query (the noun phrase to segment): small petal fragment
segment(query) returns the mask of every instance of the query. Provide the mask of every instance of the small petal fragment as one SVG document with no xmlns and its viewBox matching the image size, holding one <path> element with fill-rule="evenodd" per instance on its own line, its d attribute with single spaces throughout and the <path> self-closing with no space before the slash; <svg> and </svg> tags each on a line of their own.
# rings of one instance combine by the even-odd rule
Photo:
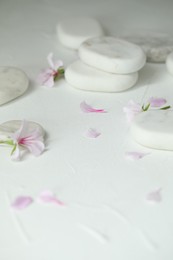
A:
<svg viewBox="0 0 173 260">
<path fill-rule="evenodd" d="M 33 204 L 33 199 L 31 197 L 27 196 L 19 196 L 19 198 L 18 196 L 12 204 L 11 203 L 12 208 L 16 209 L 17 210 L 22 210 L 29 206 L 32 202 Z"/>
<path fill-rule="evenodd" d="M 148 201 L 158 203 L 162 201 L 162 198 L 161 193 L 162 189 L 160 188 L 157 189 L 147 194 L 146 198 Z"/>
<path fill-rule="evenodd" d="M 108 112 L 103 109 L 98 109 L 94 108 L 89 105 L 84 101 L 80 104 L 80 106 L 81 110 L 85 113 L 104 113 Z"/>
<path fill-rule="evenodd" d="M 90 127 L 86 133 L 86 136 L 90 138 L 96 138 L 100 136 L 102 134 L 100 133 L 95 129 L 91 128 Z"/>
<path fill-rule="evenodd" d="M 136 152 L 132 151 L 134 152 L 126 152 L 125 155 L 126 158 L 134 161 L 137 160 L 141 159 L 145 156 L 149 154 L 149 153 Z"/>
<path fill-rule="evenodd" d="M 40 192 L 42 193 L 38 196 L 37 201 L 43 203 L 50 204 L 48 203 L 53 204 L 55 204 L 61 206 L 65 206 L 64 202 L 63 202 L 57 198 L 55 194 L 53 194 L 53 192 L 48 190 L 44 190 L 46 191 Z"/>
</svg>

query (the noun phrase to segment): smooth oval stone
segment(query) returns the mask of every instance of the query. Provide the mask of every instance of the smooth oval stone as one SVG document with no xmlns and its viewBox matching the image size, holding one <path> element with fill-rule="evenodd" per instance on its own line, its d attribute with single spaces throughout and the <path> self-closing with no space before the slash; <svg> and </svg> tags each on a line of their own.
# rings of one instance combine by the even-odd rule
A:
<svg viewBox="0 0 173 260">
<path fill-rule="evenodd" d="M 173 36 L 169 36 L 164 34 L 156 33 L 139 33 L 139 34 L 124 36 L 125 37 L 122 36 L 124 39 L 132 42 L 140 46 L 144 51 L 146 53 L 147 59 L 148 62 L 157 63 L 163 63 L 165 62 L 168 55 L 172 52 L 173 52 Z"/>
<path fill-rule="evenodd" d="M 73 49 L 78 49 L 81 44 L 81 43 L 90 38 L 103 35 L 104 34 L 102 29 L 98 21 L 92 18 L 86 17 L 76 17 L 72 18 L 69 18 L 60 22 L 57 27 L 57 34 L 60 42 L 66 47 Z"/>
<path fill-rule="evenodd" d="M 149 110 L 151 111 L 142 112 L 136 116 L 131 126 L 131 134 L 135 141 L 144 146 L 156 149 L 167 150 L 173 150 L 173 111 L 169 110 L 155 110 L 153 111 Z"/>
<path fill-rule="evenodd" d="M 67 67 L 65 73 L 65 78 L 68 83 L 72 86 L 76 88 L 89 91 L 106 92 L 118 92 L 123 91 L 133 86 L 134 86 L 137 81 L 138 77 L 138 73 L 137 72 L 130 74 L 124 75 L 107 73 L 96 69 L 85 64 L 82 61 L 78 60 Z"/>
<path fill-rule="evenodd" d="M 117 38 L 111 37 L 99 37 L 90 39 L 81 44 L 79 51 L 79 56 L 82 61 L 87 64 L 98 69 L 102 70 L 106 72 L 120 74 L 127 74 L 135 72 L 141 69 L 144 65 L 146 61 L 146 56 L 143 51 L 140 47 L 131 43 Z"/>
<path fill-rule="evenodd" d="M 8 138 L 10 134 L 15 132 L 20 128 L 22 121 L 20 120 L 12 120 L 10 121 L 5 122 L 1 124 L 0 125 L 0 139 Z M 40 133 L 44 136 L 45 134 L 45 132 L 42 126 L 37 123 L 31 121 L 27 121 L 28 123 L 28 131 L 31 132 L 37 128 Z"/>
<path fill-rule="evenodd" d="M 26 75 L 23 71 L 17 68 L 11 67 L 0 67 L 0 105 L 2 105 L 20 96 L 27 90 L 29 83 L 28 77 Z"/>
<path fill-rule="evenodd" d="M 169 73 L 173 75 L 173 52 L 171 53 L 167 56 L 166 63 L 167 68 L 169 72 Z"/>
</svg>

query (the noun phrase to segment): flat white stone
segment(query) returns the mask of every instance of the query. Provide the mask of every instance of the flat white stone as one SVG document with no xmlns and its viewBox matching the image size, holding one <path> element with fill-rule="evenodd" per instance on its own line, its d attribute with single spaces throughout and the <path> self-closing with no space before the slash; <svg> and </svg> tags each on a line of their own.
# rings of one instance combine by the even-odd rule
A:
<svg viewBox="0 0 173 260">
<path fill-rule="evenodd" d="M 155 110 L 153 111 L 149 110 L 151 111 L 142 112 L 136 116 L 131 126 L 131 134 L 135 141 L 144 146 L 156 149 L 167 150 L 173 150 L 173 111 L 169 110 Z"/>
<path fill-rule="evenodd" d="M 138 78 L 138 74 L 137 72 L 130 74 L 123 75 L 104 72 L 96 69 L 83 63 L 82 61 L 78 60 L 77 61 L 69 65 L 66 69 L 65 74 L 65 78 L 68 83 L 74 87 L 80 89 L 89 91 L 108 92 L 118 92 L 123 91 L 130 88 L 136 84 Z"/>
<path fill-rule="evenodd" d="M 57 34 L 60 42 L 65 46 L 72 49 L 78 49 L 81 44 L 81 43 L 90 38 L 103 35 L 104 34 L 101 26 L 98 22 L 98 21 L 92 18 L 86 17 L 72 17 L 74 18 L 69 18 L 60 22 L 57 27 Z"/>
<path fill-rule="evenodd" d="M 5 122 L 1 124 L 0 125 L 0 139 L 3 139 L 9 137 L 10 134 L 13 133 L 19 129 L 21 125 L 22 121 L 20 120 L 12 120 L 10 121 Z M 40 133 L 44 136 L 45 132 L 41 125 L 40 125 L 37 123 L 30 121 L 29 120 L 28 129 L 29 133 L 31 130 L 31 132 L 37 128 Z"/>
<path fill-rule="evenodd" d="M 81 44 L 79 51 L 79 56 L 82 61 L 87 64 L 103 71 L 112 73 L 121 74 L 127 74 L 135 72 L 141 69 L 144 65 L 146 61 L 146 56 L 143 51 L 140 47 L 124 40 L 112 37 L 99 37 L 90 39 Z"/>
<path fill-rule="evenodd" d="M 167 68 L 169 72 L 169 73 L 173 75 L 173 52 L 171 53 L 167 56 L 166 63 Z"/>
<path fill-rule="evenodd" d="M 27 90 L 29 83 L 29 81 L 25 73 L 19 69 L 18 68 L 10 67 L 0 67 L 0 105 L 2 105 L 20 96 Z"/>
<path fill-rule="evenodd" d="M 169 54 L 172 52 L 173 52 L 173 37 L 164 34 L 158 33 L 138 33 L 140 34 L 121 36 L 121 37 L 138 45 L 143 49 L 146 54 L 148 63 L 149 62 L 158 63 L 163 63 L 165 62 L 168 55 Z"/>
</svg>

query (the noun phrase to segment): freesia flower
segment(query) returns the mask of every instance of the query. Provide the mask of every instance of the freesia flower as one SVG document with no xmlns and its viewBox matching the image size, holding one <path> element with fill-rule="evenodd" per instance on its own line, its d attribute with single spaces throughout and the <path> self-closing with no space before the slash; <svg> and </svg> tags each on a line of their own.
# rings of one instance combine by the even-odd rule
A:
<svg viewBox="0 0 173 260">
<path fill-rule="evenodd" d="M 28 131 L 28 122 L 24 120 L 23 120 L 21 125 L 19 129 L 14 133 L 10 135 L 11 141 L 10 139 L 9 144 L 13 145 L 13 149 L 11 153 L 11 155 L 12 159 L 16 160 L 20 160 L 21 152 L 21 147 L 22 147 L 30 151 L 33 155 L 38 156 L 44 151 L 45 147 L 43 140 L 43 136 L 42 135 L 38 129 L 36 129 L 33 131 Z"/>
<path fill-rule="evenodd" d="M 151 97 L 146 104 L 143 104 L 142 106 L 138 103 L 137 103 L 132 100 L 129 101 L 127 105 L 127 106 L 124 107 L 123 110 L 126 114 L 127 120 L 129 122 L 131 122 L 137 114 L 148 111 L 150 107 L 153 108 L 158 108 L 162 110 L 165 110 L 170 108 L 172 106 L 168 106 L 162 107 L 167 101 L 163 98 L 157 98 Z"/>
<path fill-rule="evenodd" d="M 54 85 L 54 83 L 60 76 L 64 75 L 64 71 L 63 62 L 61 60 L 53 61 L 53 53 L 50 53 L 47 58 L 48 64 L 49 64 L 49 68 L 46 69 L 41 72 L 38 77 L 38 83 L 44 86 L 51 87 L 55 86 Z"/>
<path fill-rule="evenodd" d="M 127 106 L 124 107 L 123 110 L 125 112 L 127 119 L 128 122 L 131 122 L 135 116 L 141 112 L 142 112 L 142 109 L 140 104 L 135 102 L 132 100 L 130 100 L 127 105 Z"/>
</svg>

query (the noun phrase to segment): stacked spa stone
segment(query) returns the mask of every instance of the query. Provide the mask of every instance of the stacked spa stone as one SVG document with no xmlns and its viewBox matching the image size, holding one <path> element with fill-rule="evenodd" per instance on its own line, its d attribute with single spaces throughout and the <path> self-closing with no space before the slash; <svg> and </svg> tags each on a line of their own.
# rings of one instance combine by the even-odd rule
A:
<svg viewBox="0 0 173 260">
<path fill-rule="evenodd" d="M 168 71 L 172 76 L 173 74 L 173 52 L 171 53 L 167 56 L 166 62 L 166 66 Z"/>
<path fill-rule="evenodd" d="M 82 17 L 77 23 L 77 17 L 74 21 L 61 23 L 58 27 L 58 35 L 60 40 L 63 45 L 73 49 L 77 49 L 80 59 L 71 64 L 66 68 L 65 75 L 66 81 L 72 86 L 76 88 L 89 91 L 108 92 L 119 92 L 130 88 L 135 85 L 138 79 L 138 71 L 145 65 L 146 57 L 141 47 L 124 40 L 112 37 L 107 37 L 103 36 L 103 32 L 98 22 L 93 19 L 88 18 L 83 20 Z"/>
</svg>

